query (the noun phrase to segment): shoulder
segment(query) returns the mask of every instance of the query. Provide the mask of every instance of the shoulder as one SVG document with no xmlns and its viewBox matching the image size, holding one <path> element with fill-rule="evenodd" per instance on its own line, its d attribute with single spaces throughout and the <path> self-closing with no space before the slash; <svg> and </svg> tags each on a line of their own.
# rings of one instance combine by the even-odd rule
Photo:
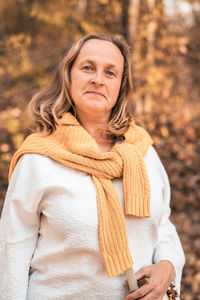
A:
<svg viewBox="0 0 200 300">
<path fill-rule="evenodd" d="M 149 148 L 144 158 L 145 165 L 149 176 L 152 177 L 156 178 L 160 180 L 161 180 L 164 185 L 169 185 L 168 179 L 168 175 L 167 174 L 164 166 L 155 149 L 153 146 L 149 146 Z"/>
<path fill-rule="evenodd" d="M 26 182 L 32 180 L 35 182 L 45 181 L 45 178 L 49 178 L 58 164 L 58 163 L 54 161 L 50 158 L 43 155 L 31 153 L 29 154 L 25 154 L 20 157 L 17 162 L 11 177 L 13 182 L 14 181 L 19 182 L 19 180 L 22 181 Z"/>
<path fill-rule="evenodd" d="M 23 154 L 19 159 L 16 165 L 16 169 L 18 169 L 22 167 L 25 169 L 35 170 L 48 168 L 54 164 L 55 163 L 52 159 L 44 155 L 37 154 L 31 153 L 27 153 L 29 154 Z"/>
<path fill-rule="evenodd" d="M 163 164 L 162 164 L 161 160 L 158 155 L 155 149 L 152 145 L 150 145 L 148 151 L 147 150 L 145 157 L 144 155 L 144 160 L 145 164 L 149 164 L 158 168 L 164 168 Z"/>
<path fill-rule="evenodd" d="M 82 172 L 71 168 L 66 166 L 47 156 L 39 154 L 31 153 L 23 154 L 19 159 L 14 170 L 12 177 L 18 177 L 23 178 L 27 181 L 29 179 L 45 185 L 49 185 L 53 184 L 58 181 L 71 180 L 72 176 L 76 178 L 77 174 L 82 173 Z"/>
</svg>

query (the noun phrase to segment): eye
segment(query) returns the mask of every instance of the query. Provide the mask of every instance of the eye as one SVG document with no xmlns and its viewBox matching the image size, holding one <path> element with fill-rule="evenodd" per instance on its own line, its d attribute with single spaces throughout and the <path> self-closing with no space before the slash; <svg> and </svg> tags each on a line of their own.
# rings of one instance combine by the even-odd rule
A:
<svg viewBox="0 0 200 300">
<path fill-rule="evenodd" d="M 88 65 L 87 65 L 82 68 L 87 71 L 92 71 L 93 69 L 93 67 Z"/>
<path fill-rule="evenodd" d="M 106 72 L 108 76 L 109 75 L 111 77 L 115 76 L 115 73 L 111 71 L 108 71 Z"/>
</svg>

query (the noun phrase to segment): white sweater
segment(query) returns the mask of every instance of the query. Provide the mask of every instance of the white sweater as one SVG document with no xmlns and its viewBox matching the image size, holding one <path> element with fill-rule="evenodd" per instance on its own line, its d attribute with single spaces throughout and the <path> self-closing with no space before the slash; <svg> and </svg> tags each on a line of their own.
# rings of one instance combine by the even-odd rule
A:
<svg viewBox="0 0 200 300">
<path fill-rule="evenodd" d="M 79 300 L 122 300 L 128 293 L 128 289 L 123 285 L 126 279 L 124 274 L 109 278 L 106 272 L 103 260 L 99 249 L 98 230 L 98 219 L 96 191 L 90 175 L 85 173 L 68 168 L 44 156 L 35 154 L 25 154 L 18 162 L 9 185 L 2 213 L 0 227 L 0 300 L 64 300 L 68 299 Z M 126 216 L 127 231 L 129 240 L 129 246 L 134 262 L 134 270 L 136 271 L 143 267 L 164 259 L 172 262 L 176 271 L 176 285 L 179 290 L 182 269 L 184 262 L 184 254 L 175 228 L 169 220 L 170 210 L 169 206 L 170 196 L 170 190 L 167 176 L 162 164 L 153 147 L 151 145 L 144 159 L 150 181 L 151 191 L 151 218 L 139 218 L 132 216 Z M 118 192 L 123 206 L 122 179 L 114 179 L 113 183 Z"/>
</svg>

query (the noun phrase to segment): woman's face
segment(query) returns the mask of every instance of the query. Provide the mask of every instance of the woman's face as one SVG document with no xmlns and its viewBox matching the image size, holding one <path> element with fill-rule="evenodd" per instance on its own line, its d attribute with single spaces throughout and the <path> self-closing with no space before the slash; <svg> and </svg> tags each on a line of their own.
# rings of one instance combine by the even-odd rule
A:
<svg viewBox="0 0 200 300">
<path fill-rule="evenodd" d="M 78 115 L 86 114 L 87 115 L 103 113 L 109 118 L 111 111 L 117 100 L 119 93 L 124 67 L 124 59 L 119 49 L 112 42 L 95 39 L 91 39 L 83 45 L 76 59 L 73 64 L 71 71 L 71 83 L 70 90 Z"/>
</svg>

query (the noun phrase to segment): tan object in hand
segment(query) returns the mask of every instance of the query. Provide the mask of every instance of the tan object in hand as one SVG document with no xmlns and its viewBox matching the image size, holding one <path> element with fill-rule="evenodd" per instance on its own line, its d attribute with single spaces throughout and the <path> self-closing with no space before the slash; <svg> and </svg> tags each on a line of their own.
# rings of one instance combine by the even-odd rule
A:
<svg viewBox="0 0 200 300">
<path fill-rule="evenodd" d="M 129 285 L 130 293 L 131 293 L 149 282 L 149 278 L 148 277 L 144 277 L 139 280 L 136 280 L 136 277 L 133 268 L 131 268 L 125 271 L 125 272 L 127 280 Z M 178 296 L 177 292 L 175 288 L 175 285 L 171 284 L 164 297 L 163 296 L 163 300 L 179 300 L 180 298 Z"/>
<path fill-rule="evenodd" d="M 175 291 L 175 286 L 172 284 L 171 284 L 168 290 L 163 298 L 163 300 L 176 300 L 181 299 L 178 296 L 176 289 Z M 145 277 L 137 281 L 138 285 L 139 288 L 145 284 L 147 284 L 149 280 L 148 277 Z"/>
</svg>

